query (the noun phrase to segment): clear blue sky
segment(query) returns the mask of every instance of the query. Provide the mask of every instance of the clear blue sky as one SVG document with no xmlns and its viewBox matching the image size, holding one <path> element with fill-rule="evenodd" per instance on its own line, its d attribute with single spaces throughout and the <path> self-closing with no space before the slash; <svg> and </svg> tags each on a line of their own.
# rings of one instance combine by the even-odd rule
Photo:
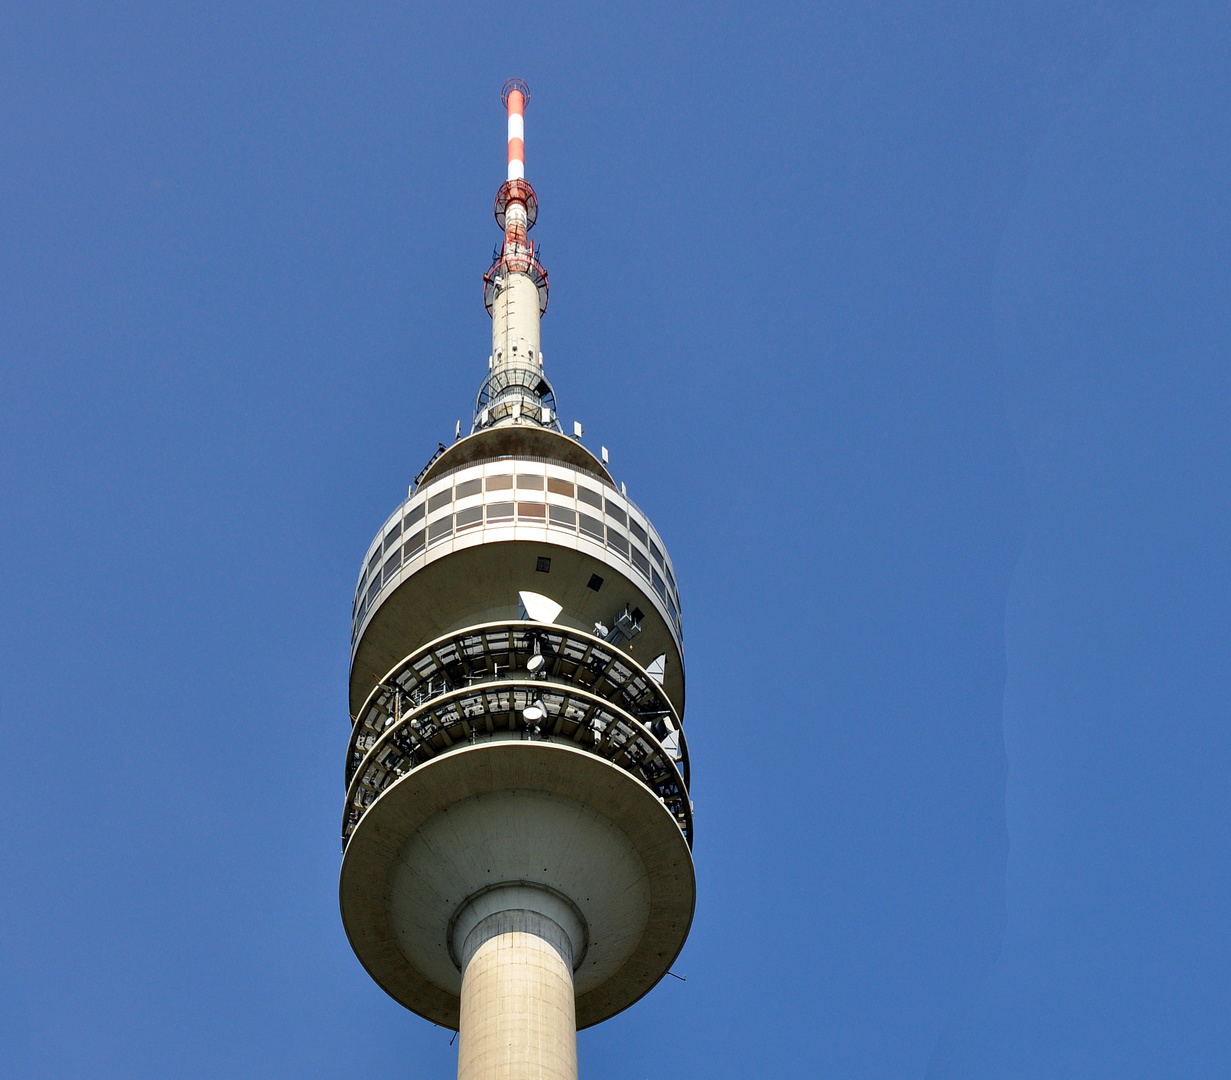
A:
<svg viewBox="0 0 1231 1080">
<path fill-rule="evenodd" d="M 566 424 L 578 418 L 669 542 L 684 593 L 700 906 L 676 979 L 579 1042 L 584 1078 L 1224 1078 L 1231 1073 L 1231 657 L 1231 306 L 1231 21 L 1225 4 L 943 3 L 724 5 L 107 5 L 5 4 L 0 39 L 0 1075 L 24 1078 L 449 1078 L 456 1065 L 448 1034 L 399 1010 L 363 973 L 342 935 L 336 900 L 351 590 L 366 543 L 476 392 L 489 349 L 479 280 L 498 235 L 489 208 L 504 167 L 500 85 L 514 73 L 530 81 L 527 169 L 542 201 L 537 231 L 553 286 L 543 345 Z"/>
</svg>

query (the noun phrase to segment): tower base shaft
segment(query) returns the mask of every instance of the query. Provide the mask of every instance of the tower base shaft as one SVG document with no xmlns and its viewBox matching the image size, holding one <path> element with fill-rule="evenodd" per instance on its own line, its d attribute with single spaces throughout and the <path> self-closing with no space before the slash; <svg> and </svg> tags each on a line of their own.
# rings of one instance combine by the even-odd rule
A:
<svg viewBox="0 0 1231 1080">
<path fill-rule="evenodd" d="M 535 933 L 516 930 L 490 937 L 469 956 L 462 979 L 460 1010 L 458 1080 L 577 1080 L 576 1025 L 572 969 L 556 946 Z"/>
</svg>

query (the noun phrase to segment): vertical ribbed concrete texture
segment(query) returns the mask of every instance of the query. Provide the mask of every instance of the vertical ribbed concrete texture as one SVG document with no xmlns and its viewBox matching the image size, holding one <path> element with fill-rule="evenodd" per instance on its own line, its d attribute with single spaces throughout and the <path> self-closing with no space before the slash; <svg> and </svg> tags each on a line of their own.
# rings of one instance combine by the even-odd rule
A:
<svg viewBox="0 0 1231 1080">
<path fill-rule="evenodd" d="M 515 931 L 495 935 L 480 945 L 466 965 L 461 987 L 458 1080 L 577 1080 L 576 1025 L 572 971 L 556 947 L 534 933 Z"/>
</svg>

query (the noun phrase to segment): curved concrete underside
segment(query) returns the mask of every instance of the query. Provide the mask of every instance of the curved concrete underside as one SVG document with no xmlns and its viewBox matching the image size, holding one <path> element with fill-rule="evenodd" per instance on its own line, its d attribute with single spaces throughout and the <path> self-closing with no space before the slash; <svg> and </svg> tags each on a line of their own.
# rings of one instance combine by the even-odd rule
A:
<svg viewBox="0 0 1231 1080">
<path fill-rule="evenodd" d="M 572 798 L 540 791 L 500 789 L 464 799 L 426 821 L 406 841 L 389 870 L 386 909 L 389 925 L 408 961 L 432 982 L 455 995 L 461 993 L 460 952 L 453 923 L 460 907 L 482 907 L 482 900 L 509 890 L 497 890 L 501 884 L 532 882 L 566 898 L 578 911 L 585 927 L 573 955 L 583 965 L 574 976 L 579 996 L 612 977 L 627 960 L 643 936 L 651 904 L 645 865 L 625 835 L 603 813 Z"/>
<path fill-rule="evenodd" d="M 695 880 L 689 848 L 675 822 L 650 789 L 627 772 L 584 751 L 554 743 L 521 741 L 469 745 L 431 760 L 386 790 L 364 816 L 345 850 L 340 885 L 341 916 L 353 948 L 372 977 L 399 1003 L 440 1025 L 458 1028 L 461 976 L 448 947 L 453 920 L 474 896 L 495 885 L 523 882 L 542 886 L 568 898 L 586 921 L 589 941 L 575 976 L 578 1028 L 596 1024 L 636 1002 L 664 976 L 686 940 L 695 905 Z"/>
</svg>

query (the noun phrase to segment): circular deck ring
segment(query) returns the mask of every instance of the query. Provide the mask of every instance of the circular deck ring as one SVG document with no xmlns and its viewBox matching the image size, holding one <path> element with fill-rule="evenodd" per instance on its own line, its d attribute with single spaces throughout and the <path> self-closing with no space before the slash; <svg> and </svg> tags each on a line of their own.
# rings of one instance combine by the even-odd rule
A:
<svg viewBox="0 0 1231 1080">
<path fill-rule="evenodd" d="M 665 976 L 687 938 L 695 906 L 695 876 L 689 848 L 676 823 L 651 790 L 631 774 L 583 750 L 555 743 L 508 741 L 461 747 L 433 759 L 389 787 L 364 815 L 346 847 L 339 885 L 342 920 L 352 947 L 371 977 L 403 1006 L 441 1026 L 456 1029 L 459 1017 L 460 974 L 447 958 L 449 926 L 459 904 L 483 886 L 515 873 L 513 880 L 542 885 L 568 896 L 586 919 L 592 944 L 575 980 L 578 1029 L 594 1025 L 634 1004 Z M 479 814 L 481 799 L 553 800 L 560 806 L 552 827 L 569 820 L 582 830 L 609 835 L 613 872 L 626 876 L 639 865 L 642 878 L 619 894 L 585 887 L 606 874 L 587 847 L 573 855 L 567 843 L 552 843 L 550 858 L 541 858 L 539 848 L 524 854 L 507 852 L 500 816 Z M 491 823 L 491 832 L 450 848 L 451 862 L 429 840 L 450 822 Z M 415 934 L 405 936 L 407 951 L 399 944 L 398 923 L 413 917 Z M 607 941 L 625 941 L 617 953 L 603 953 Z M 409 880 L 416 890 L 412 906 L 403 894 Z M 440 950 L 412 963 L 414 950 Z M 525 860 L 548 863 L 542 870 Z"/>
</svg>

